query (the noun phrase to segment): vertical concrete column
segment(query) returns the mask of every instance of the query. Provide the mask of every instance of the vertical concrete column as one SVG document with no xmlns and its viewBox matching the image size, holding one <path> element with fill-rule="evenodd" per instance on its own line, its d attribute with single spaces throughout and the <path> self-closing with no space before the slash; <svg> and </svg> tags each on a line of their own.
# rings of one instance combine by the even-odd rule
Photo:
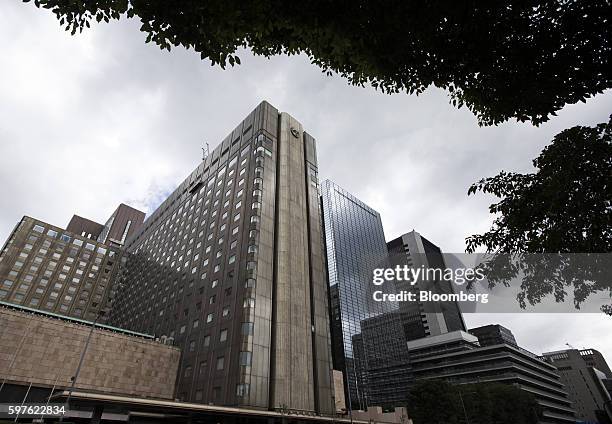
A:
<svg viewBox="0 0 612 424">
<path fill-rule="evenodd" d="M 271 407 L 277 409 L 315 410 L 313 373 L 312 339 L 308 235 L 308 217 L 305 182 L 306 178 L 304 151 L 304 137 L 302 125 L 286 113 L 281 113 L 280 118 L 278 144 L 277 199 L 276 220 L 275 287 L 274 304 L 275 312 L 273 350 L 271 361 L 272 372 Z"/>
</svg>

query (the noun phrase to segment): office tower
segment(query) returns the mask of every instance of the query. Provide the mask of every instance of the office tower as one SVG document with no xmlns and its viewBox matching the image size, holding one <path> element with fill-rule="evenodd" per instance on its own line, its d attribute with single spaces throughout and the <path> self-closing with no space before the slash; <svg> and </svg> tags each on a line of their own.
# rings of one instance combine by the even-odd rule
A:
<svg viewBox="0 0 612 424">
<path fill-rule="evenodd" d="M 126 239 L 139 229 L 144 221 L 145 215 L 143 212 L 122 203 L 116 209 L 104 225 L 98 223 L 74 214 L 67 227 L 66 230 L 79 235 L 113 246 L 120 247 L 124 245 Z"/>
<path fill-rule="evenodd" d="M 402 331 L 391 331 L 398 326 L 397 306 L 393 303 L 372 301 L 375 287 L 372 283 L 373 269 L 387 267 L 387 251 L 380 214 L 332 181 L 326 180 L 321 185 L 321 197 L 326 245 L 330 299 L 332 346 L 334 369 L 344 372 L 347 407 L 351 410 L 365 409 L 369 406 L 388 406 L 405 401 L 407 393 L 407 382 L 410 376 L 405 347 L 405 343 L 381 343 L 380 335 L 375 329 L 380 327 L 390 331 L 392 340 L 403 340 Z M 387 286 L 386 291 L 393 290 Z"/>
<path fill-rule="evenodd" d="M 454 385 L 481 383 L 496 383 L 511 384 L 533 395 L 542 409 L 540 423 L 549 423 L 568 424 L 576 422 L 567 389 L 554 366 L 539 358 L 532 353 L 513 345 L 503 344 L 480 346 L 477 337 L 463 331 L 454 331 L 449 333 L 412 340 L 407 343 L 414 375 L 416 380 L 443 379 Z"/>
<path fill-rule="evenodd" d="M 541 356 L 548 362 L 556 367 L 566 387 L 580 421 L 595 423 L 606 423 L 612 421 L 612 401 L 610 395 L 605 386 L 606 375 L 604 371 L 594 367 L 594 358 L 601 355 L 596 350 L 590 349 L 581 350 L 573 349 L 545 353 Z M 602 355 L 598 364 L 601 368 L 606 368 L 607 364 Z"/>
<path fill-rule="evenodd" d="M 115 247 L 98 242 L 88 237 L 73 233 L 56 226 L 25 216 L 14 229 L 0 253 L 0 301 L 78 318 L 89 320 L 95 320 L 100 311 L 104 311 L 114 291 L 112 284 L 118 265 L 119 250 Z M 105 316 L 101 316 L 101 321 L 105 321 Z"/>
<path fill-rule="evenodd" d="M 602 354 L 598 351 L 594 349 L 584 349 L 580 351 L 580 356 L 589 367 L 593 367 L 604 373 L 608 379 L 612 379 L 612 371 L 606 361 Z"/>
<path fill-rule="evenodd" d="M 448 302 L 403 302 L 400 308 L 406 340 L 412 340 L 432 335 L 438 335 L 454 331 L 466 331 L 465 324 L 457 302 L 450 301 Z M 441 249 L 415 231 L 411 231 L 387 243 L 391 266 L 400 266 L 407 265 L 412 268 L 428 268 L 444 270 L 446 266 Z M 397 282 L 398 290 L 414 291 L 425 290 L 440 294 L 454 292 L 451 282 L 438 279 L 431 280 L 419 280 L 416 285 L 412 286 L 407 281 Z"/>
<path fill-rule="evenodd" d="M 315 141 L 294 118 L 263 102 L 226 137 L 156 210 L 126 243 L 120 280 L 121 290 L 111 321 L 114 325 L 174 339 L 183 351 L 179 370 L 177 396 L 181 400 L 208 404 L 245 406 L 285 411 L 292 410 L 313 413 L 330 413 L 334 410 L 328 313 Z"/>
<path fill-rule="evenodd" d="M 469 333 L 477 337 L 480 345 L 483 346 L 490 346 L 500 344 L 508 344 L 514 346 L 518 346 L 515 338 L 512 332 L 507 328 L 498 324 L 492 325 L 487 325 L 470 329 Z"/>
</svg>

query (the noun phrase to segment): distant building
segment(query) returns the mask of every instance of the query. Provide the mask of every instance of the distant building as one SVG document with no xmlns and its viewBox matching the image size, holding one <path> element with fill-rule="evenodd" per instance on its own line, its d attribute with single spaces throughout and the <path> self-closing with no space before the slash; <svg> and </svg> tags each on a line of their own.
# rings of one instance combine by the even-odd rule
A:
<svg viewBox="0 0 612 424">
<path fill-rule="evenodd" d="M 104 225 L 100 224 L 89 219 L 74 215 L 67 226 L 66 231 L 112 246 L 119 247 L 123 246 L 128 238 L 138 230 L 143 223 L 145 218 L 145 213 L 122 203 L 116 209 Z"/>
<path fill-rule="evenodd" d="M 608 379 L 612 379 L 612 371 L 606 361 L 602 354 L 598 351 L 594 349 L 584 349 L 580 351 L 580 355 L 587 365 L 587 366 L 595 368 L 604 373 Z"/>
<path fill-rule="evenodd" d="M 93 321 L 107 306 L 114 293 L 113 280 L 119 265 L 119 249 L 97 241 L 89 237 L 90 232 L 83 236 L 26 216 L 19 223 L 10 235 L 0 254 L 0 301 Z"/>
<path fill-rule="evenodd" d="M 111 216 L 106 222 L 98 237 L 98 241 L 113 246 L 124 246 L 127 239 L 138 231 L 143 224 L 145 217 L 144 213 L 136 209 L 121 203 Z"/>
<path fill-rule="evenodd" d="M 545 360 L 556 367 L 574 405 L 578 418 L 584 422 L 606 424 L 612 419 L 612 401 L 605 385 L 606 374 L 593 366 L 596 362 L 600 367 L 609 369 L 602 355 L 593 349 L 588 349 L 580 351 L 575 349 L 570 349 L 553 352 L 549 352 L 542 355 Z"/>
<path fill-rule="evenodd" d="M 487 325 L 470 329 L 469 333 L 477 337 L 480 345 L 483 346 L 488 346 L 502 344 L 508 344 L 514 346 L 518 346 L 515 338 L 512 332 L 505 327 L 497 324 Z"/>
<path fill-rule="evenodd" d="M 465 331 L 466 327 L 459 307 L 457 302 L 451 301 L 447 302 L 402 302 L 399 308 L 406 339 L 413 340 L 428 336 L 438 335 L 458 330 Z M 443 255 L 440 248 L 415 231 L 411 231 L 387 243 L 389 258 L 391 266 L 398 266 L 407 265 L 412 268 L 431 268 L 445 270 L 446 266 Z M 437 280 L 435 281 L 421 281 L 416 285 L 412 286 L 406 282 L 396 282 L 397 290 L 413 291 L 426 290 L 440 294 L 450 294 L 454 292 L 451 282 Z"/>
<path fill-rule="evenodd" d="M 568 394 L 555 367 L 540 359 L 535 355 L 518 347 L 507 344 L 480 346 L 477 337 L 462 331 L 456 331 L 436 336 L 432 336 L 408 342 L 412 368 L 416 380 L 443 379 L 452 384 L 466 384 L 491 382 L 511 384 L 533 395 L 542 409 L 542 423 L 575 424 L 574 414 Z"/>
</svg>

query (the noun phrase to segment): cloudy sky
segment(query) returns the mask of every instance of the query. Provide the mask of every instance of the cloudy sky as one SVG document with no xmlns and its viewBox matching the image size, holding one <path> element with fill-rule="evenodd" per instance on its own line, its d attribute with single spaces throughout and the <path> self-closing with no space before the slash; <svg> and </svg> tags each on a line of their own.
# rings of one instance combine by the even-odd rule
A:
<svg viewBox="0 0 612 424">
<path fill-rule="evenodd" d="M 414 228 L 448 252 L 464 252 L 466 236 L 485 231 L 492 221 L 487 209 L 493 198 L 466 196 L 470 183 L 503 170 L 525 172 L 532 170 L 531 161 L 559 130 L 575 125 L 591 125 L 606 121 L 612 110 L 612 92 L 605 93 L 580 104 L 568 106 L 555 118 L 540 127 L 512 122 L 495 127 L 480 128 L 470 111 L 451 107 L 444 92 L 432 88 L 419 97 L 404 94 L 386 95 L 369 88 L 350 87 L 340 76 L 326 77 L 303 56 L 263 59 L 242 51 L 241 66 L 224 71 L 199 60 L 198 54 L 177 48 L 170 53 L 146 44 L 135 20 L 98 25 L 79 36 L 71 36 L 61 29 L 51 13 L 20 2 L 2 2 L 0 9 L 0 155 L 0 240 L 4 241 L 21 216 L 27 215 L 64 227 L 75 213 L 103 223 L 121 201 L 149 212 L 198 165 L 204 141 L 213 147 L 263 99 L 296 117 L 318 141 L 320 177 L 333 180 L 380 212 L 388 240 Z M 537 353 L 564 348 L 566 342 L 578 348 L 589 347 L 601 350 L 612 363 L 612 319 L 593 314 L 537 315 L 533 314 L 507 315 L 466 315 L 467 324 L 503 323 L 512 329 L 521 345 Z"/>
</svg>

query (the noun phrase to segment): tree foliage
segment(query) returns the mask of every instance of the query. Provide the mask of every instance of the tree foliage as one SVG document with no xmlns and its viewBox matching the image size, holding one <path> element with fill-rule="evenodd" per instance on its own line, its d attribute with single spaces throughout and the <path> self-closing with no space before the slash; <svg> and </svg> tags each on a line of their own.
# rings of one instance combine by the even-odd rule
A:
<svg viewBox="0 0 612 424">
<path fill-rule="evenodd" d="M 493 194 L 502 200 L 489 206 L 489 211 L 497 216 L 491 229 L 482 235 L 474 235 L 467 238 L 467 252 L 474 252 L 479 247 L 484 246 L 488 252 L 514 253 L 518 252 L 541 253 L 612 253 L 612 115 L 610 121 L 593 127 L 575 126 L 556 135 L 552 141 L 533 162 L 536 172 L 528 174 L 501 172 L 497 176 L 483 179 L 469 187 L 468 194 L 480 192 Z"/>
<path fill-rule="evenodd" d="M 502 172 L 494 177 L 482 179 L 470 187 L 468 194 L 479 192 L 492 194 L 501 199 L 488 208 L 496 217 L 489 232 L 467 238 L 467 251 L 472 253 L 482 246 L 492 255 L 485 266 L 490 285 L 500 282 L 506 283 L 522 272 L 523 278 L 518 299 L 521 305 L 536 304 L 549 294 L 554 294 L 556 301 L 564 301 L 567 287 L 573 287 L 574 303 L 577 308 L 590 294 L 605 291 L 612 295 L 610 256 L 612 252 L 612 116 L 609 122 L 592 127 L 577 126 L 563 131 L 555 136 L 553 140 L 533 162 L 537 172 L 526 174 Z M 602 308 L 606 313 L 612 312 L 609 306 Z"/>
<path fill-rule="evenodd" d="M 510 385 L 494 383 L 485 383 L 461 385 L 455 386 L 441 380 L 426 380 L 418 382 L 411 390 L 410 401 L 408 407 L 408 414 L 415 424 L 465 424 L 467 415 L 468 423 L 527 424 L 535 424 L 539 421 L 540 409 L 534 397 L 530 394 Z"/>
<path fill-rule="evenodd" d="M 139 18 L 147 42 L 153 42 L 163 49 L 179 46 L 193 49 L 212 64 L 222 66 L 240 64 L 237 49 L 248 46 L 254 54 L 266 56 L 304 53 L 326 73 L 337 72 L 353 84 L 363 86 L 369 84 L 388 93 L 405 92 L 419 94 L 431 85 L 448 90 L 452 105 L 468 107 L 483 125 L 495 124 L 513 118 L 538 124 L 545 121 L 563 106 L 581 101 L 612 86 L 610 4 L 609 0 L 472 1 L 445 0 L 436 2 L 393 0 L 382 3 L 375 0 L 342 1 L 216 0 L 34 0 L 35 5 L 51 10 L 66 29 L 74 34 L 90 26 L 91 21 L 104 22 L 124 16 Z"/>
</svg>

